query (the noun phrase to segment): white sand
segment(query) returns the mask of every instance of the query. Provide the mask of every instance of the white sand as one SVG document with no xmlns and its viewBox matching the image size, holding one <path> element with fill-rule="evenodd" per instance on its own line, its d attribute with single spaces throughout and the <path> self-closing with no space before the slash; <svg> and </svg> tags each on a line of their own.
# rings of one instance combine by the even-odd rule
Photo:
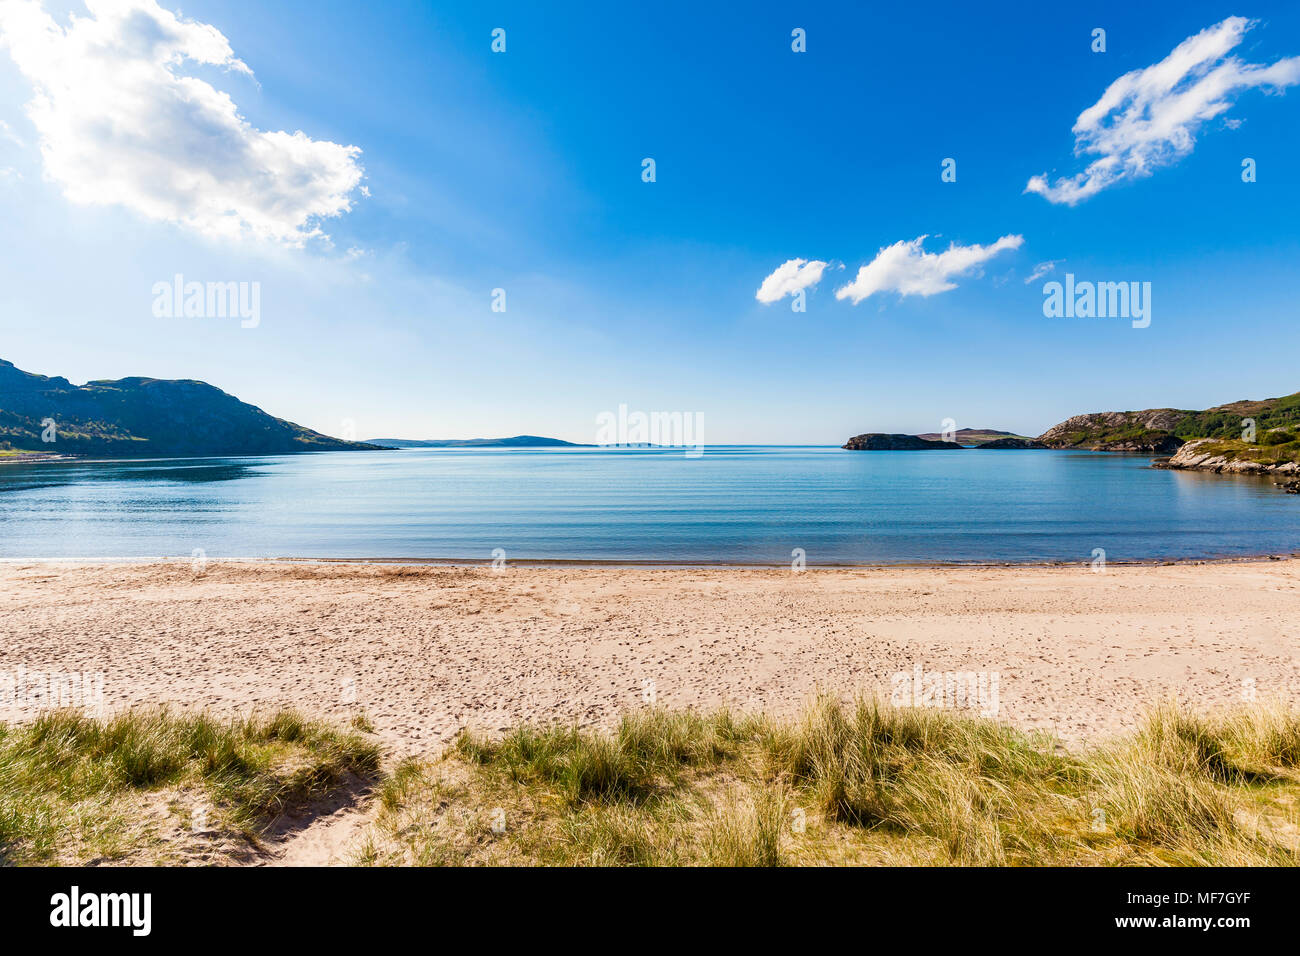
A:
<svg viewBox="0 0 1300 956">
<path fill-rule="evenodd" d="M 362 710 L 396 752 L 433 751 L 465 723 L 492 731 L 525 718 L 607 724 L 642 702 L 647 680 L 663 706 L 708 708 L 725 702 L 778 714 L 792 714 L 813 691 L 889 690 L 892 674 L 913 669 L 998 672 L 1001 719 L 1023 727 L 1053 730 L 1068 742 L 1095 740 L 1130 728 L 1145 705 L 1172 694 L 1205 709 L 1238 703 L 1250 681 L 1259 696 L 1300 700 L 1300 561 L 1107 568 L 984 568 L 823 570 L 607 568 L 473 568 L 330 564 L 210 564 L 200 577 L 186 563 L 83 566 L 40 564 L 0 566 L 0 670 L 103 672 L 106 706 L 171 702 L 229 711 L 286 704 L 338 719 Z M 25 720 L 33 709 L 0 704 L 0 720 Z"/>
</svg>

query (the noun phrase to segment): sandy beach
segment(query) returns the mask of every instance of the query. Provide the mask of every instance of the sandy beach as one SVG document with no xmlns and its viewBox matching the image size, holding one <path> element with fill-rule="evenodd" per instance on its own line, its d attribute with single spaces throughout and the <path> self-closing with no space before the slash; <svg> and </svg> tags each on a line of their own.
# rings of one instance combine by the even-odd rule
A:
<svg viewBox="0 0 1300 956">
<path fill-rule="evenodd" d="M 1300 560 L 1221 564 L 1089 567 L 812 569 L 708 568 L 475 567 L 210 562 L 200 574 L 187 562 L 109 565 L 9 564 L 0 567 L 0 673 L 102 672 L 106 708 L 166 702 L 225 711 L 286 704 L 336 719 L 364 711 L 393 752 L 432 753 L 465 724 L 492 731 L 525 719 L 607 725 L 651 696 L 663 706 L 707 708 L 722 704 L 792 715 L 814 691 L 890 690 L 892 675 L 911 670 L 996 672 L 1000 691 L 999 718 L 1021 727 L 1051 730 L 1069 744 L 1090 743 L 1130 729 L 1146 705 L 1171 695 L 1207 710 L 1240 702 L 1252 686 L 1259 698 L 1300 699 Z M 34 711 L 0 702 L 0 720 L 24 720 Z"/>
</svg>

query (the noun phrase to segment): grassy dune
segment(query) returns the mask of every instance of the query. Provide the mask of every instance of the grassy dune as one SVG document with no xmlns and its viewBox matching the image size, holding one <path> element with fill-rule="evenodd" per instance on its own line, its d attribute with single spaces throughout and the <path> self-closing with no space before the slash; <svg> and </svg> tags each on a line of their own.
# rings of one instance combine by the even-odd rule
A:
<svg viewBox="0 0 1300 956">
<path fill-rule="evenodd" d="M 629 716 L 609 735 L 566 728 L 521 728 L 498 740 L 464 732 L 440 761 L 404 761 L 380 788 L 378 810 L 355 862 L 382 865 L 424 864 L 693 865 L 757 866 L 838 864 L 995 865 L 1297 865 L 1297 798 L 1300 794 L 1300 717 L 1281 708 L 1261 709 L 1205 720 L 1168 705 L 1155 710 L 1132 738 L 1079 756 L 1066 753 L 1046 738 L 1025 735 L 997 724 L 936 711 L 894 709 L 863 698 L 849 707 L 825 698 L 792 723 L 722 712 L 707 716 L 649 710 Z"/>
<path fill-rule="evenodd" d="M 865 698 L 848 705 L 829 698 L 817 700 L 794 722 L 722 711 L 707 715 L 649 709 L 628 715 L 613 732 L 523 726 L 500 738 L 463 732 L 440 759 L 405 759 L 380 778 L 380 749 L 363 733 L 332 728 L 289 712 L 232 720 L 150 709 L 99 721 L 68 712 L 52 712 L 25 726 L 0 729 L 0 863 L 242 863 L 266 858 L 258 848 L 280 835 L 274 824 L 362 781 L 378 781 L 350 862 L 372 865 L 1291 865 L 1300 865 L 1300 715 L 1276 705 L 1205 718 L 1167 704 L 1153 710 L 1132 737 L 1082 753 L 1068 753 L 1051 739 L 945 711 L 893 708 Z"/>
<path fill-rule="evenodd" d="M 162 709 L 131 712 L 101 721 L 70 711 L 53 711 L 22 727 L 0 727 L 0 864 L 109 862 L 162 863 L 196 861 L 196 847 L 211 849 L 218 863 L 256 847 L 260 836 L 277 816 L 330 793 L 352 776 L 373 775 L 379 767 L 380 749 L 359 734 L 332 729 L 285 710 L 268 716 L 221 721 L 202 714 L 176 714 Z"/>
</svg>

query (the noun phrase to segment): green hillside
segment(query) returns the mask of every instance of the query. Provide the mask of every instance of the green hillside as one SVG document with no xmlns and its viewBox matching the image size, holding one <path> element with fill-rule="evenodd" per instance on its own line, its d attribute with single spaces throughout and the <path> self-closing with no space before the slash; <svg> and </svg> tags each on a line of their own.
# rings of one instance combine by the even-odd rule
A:
<svg viewBox="0 0 1300 956">
<path fill-rule="evenodd" d="M 192 380 L 165 380 L 140 377 L 95 381 L 76 387 L 66 379 L 27 373 L 0 359 L 0 452 L 11 458 L 23 453 L 119 457 L 260 455 L 322 450 L 369 449 L 375 446 L 339 440 L 277 418 L 206 383 Z"/>
<path fill-rule="evenodd" d="M 1049 429 L 1038 440 L 1050 447 L 1171 454 L 1189 440 L 1206 438 L 1217 439 L 1224 443 L 1225 454 L 1262 455 L 1271 461 L 1290 460 L 1300 455 L 1294 436 L 1300 431 L 1300 392 L 1279 398 L 1239 401 L 1200 411 L 1163 408 L 1138 411 L 1091 413 L 1074 417 Z M 1248 418 L 1255 422 L 1255 442 L 1243 441 Z"/>
</svg>

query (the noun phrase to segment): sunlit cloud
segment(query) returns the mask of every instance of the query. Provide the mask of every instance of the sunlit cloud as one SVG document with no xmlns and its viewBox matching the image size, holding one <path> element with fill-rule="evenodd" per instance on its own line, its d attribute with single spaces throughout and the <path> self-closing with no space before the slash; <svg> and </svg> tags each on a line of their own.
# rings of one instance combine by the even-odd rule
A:
<svg viewBox="0 0 1300 956">
<path fill-rule="evenodd" d="M 1154 65 L 1124 74 L 1110 85 L 1098 102 L 1082 112 L 1073 126 L 1076 156 L 1097 156 L 1082 173 L 1050 182 L 1045 174 L 1030 178 L 1025 191 L 1039 194 L 1053 203 L 1074 205 L 1122 181 L 1148 176 L 1156 169 L 1173 164 L 1193 150 L 1196 135 L 1204 124 L 1227 111 L 1241 92 L 1258 87 L 1274 94 L 1300 81 L 1300 57 L 1289 57 L 1268 65 L 1247 63 L 1229 54 L 1258 22 L 1239 17 L 1231 17 L 1183 41 L 1167 57 Z M 1239 120 L 1225 120 L 1227 126 L 1235 128 Z"/>
<path fill-rule="evenodd" d="M 60 186 L 68 199 L 76 203 L 121 205 L 151 219 L 177 223 L 209 236 L 269 239 L 296 245 L 323 235 L 319 222 L 352 209 L 352 194 L 363 178 L 358 147 L 313 139 L 302 132 L 260 131 L 241 116 L 231 96 L 185 70 L 200 64 L 251 78 L 251 70 L 234 53 L 226 37 L 213 26 L 177 16 L 151 0 L 85 0 L 89 16 L 73 16 L 63 27 L 44 11 L 40 0 L 5 0 L 0 3 L 0 41 L 34 89 L 26 111 L 38 135 L 45 176 Z"/>
<path fill-rule="evenodd" d="M 923 235 L 911 241 L 900 241 L 881 249 L 875 259 L 860 268 L 854 280 L 836 291 L 836 299 L 849 299 L 855 305 L 878 292 L 895 292 L 902 296 L 918 295 L 926 297 L 956 288 L 955 278 L 969 273 L 1003 251 L 1019 248 L 1023 242 L 1023 235 L 1005 235 L 986 247 L 978 244 L 964 246 L 953 242 L 943 253 L 924 252 L 923 243 L 927 237 Z"/>
<path fill-rule="evenodd" d="M 799 291 L 817 284 L 821 279 L 828 263 L 817 260 L 792 259 L 785 262 L 764 279 L 756 294 L 756 299 L 765 304 L 771 304 L 788 295 L 796 295 Z"/>
</svg>

